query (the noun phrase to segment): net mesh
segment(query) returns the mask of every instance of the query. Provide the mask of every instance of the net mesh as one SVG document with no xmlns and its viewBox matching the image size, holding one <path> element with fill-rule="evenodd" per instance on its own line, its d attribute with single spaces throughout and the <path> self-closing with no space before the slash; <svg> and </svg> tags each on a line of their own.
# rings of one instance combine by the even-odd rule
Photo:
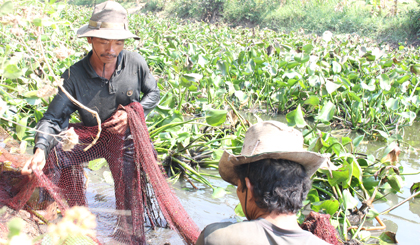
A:
<svg viewBox="0 0 420 245">
<path fill-rule="evenodd" d="M 199 229 L 184 209 L 168 184 L 164 175 L 156 160 L 157 156 L 150 139 L 146 125 L 142 106 L 135 102 L 118 109 L 127 111 L 129 128 L 125 134 L 119 135 L 111 133 L 104 129 L 97 143 L 85 152 L 84 148 L 94 140 L 99 127 L 86 127 L 81 124 L 71 124 L 79 138 L 80 144 L 76 145 L 71 151 L 64 151 L 61 142 L 49 153 L 43 172 L 35 171 L 32 177 L 22 176 L 18 173 L 10 171 L 2 171 L 0 181 L 0 202 L 16 210 L 24 209 L 28 205 L 36 209 L 44 209 L 54 201 L 64 215 L 68 208 L 74 206 L 87 206 L 86 187 L 83 167 L 87 162 L 100 158 L 106 158 L 114 181 L 116 208 L 118 216 L 112 236 L 114 240 L 124 244 L 146 244 L 145 225 L 167 227 L 176 230 L 187 244 L 194 244 L 199 235 Z M 22 166 L 26 159 L 20 157 L 19 159 L 3 150 L 3 158 L 13 163 L 16 168 Z M 35 189 L 40 191 L 33 195 Z"/>
</svg>

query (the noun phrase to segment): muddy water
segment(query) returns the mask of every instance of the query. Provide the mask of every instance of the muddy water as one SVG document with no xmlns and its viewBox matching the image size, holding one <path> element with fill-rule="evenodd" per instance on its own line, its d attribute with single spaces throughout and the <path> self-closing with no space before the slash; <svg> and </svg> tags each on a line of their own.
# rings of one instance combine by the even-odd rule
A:
<svg viewBox="0 0 420 245">
<path fill-rule="evenodd" d="M 238 203 L 236 195 L 236 189 L 220 179 L 213 178 L 211 181 L 214 186 L 227 188 L 228 193 L 225 197 L 218 199 L 211 199 L 212 189 L 197 183 L 198 190 L 194 190 L 189 183 L 179 181 L 173 185 L 175 192 L 186 210 L 201 229 L 210 223 L 224 221 L 230 221 L 235 222 L 234 208 Z M 116 221 L 115 216 L 112 212 L 115 208 L 115 201 L 113 188 L 112 184 L 106 183 L 103 177 L 103 171 L 88 172 L 89 178 L 88 197 L 90 209 L 98 216 L 98 238 L 106 244 L 114 244 L 114 241 L 108 237 L 115 225 Z M 400 244 L 420 244 L 420 198 L 405 203 L 388 214 L 380 216 L 387 226 L 386 230 L 396 232 L 398 240 Z M 375 209 L 380 212 L 399 203 L 410 195 L 409 189 L 414 182 L 420 182 L 420 174 L 415 175 L 404 175 L 405 185 L 401 192 L 393 195 L 388 195 L 386 201 L 378 201 L 374 203 Z M 165 229 L 158 229 L 153 231 L 149 230 L 147 233 L 148 244 L 163 244 L 167 242 L 171 244 L 183 244 L 181 240 L 175 232 Z M 403 173 L 409 173 L 420 172 L 420 165 L 419 152 L 408 152 L 404 149 L 400 156 L 400 165 L 404 168 Z M 363 142 L 356 151 L 373 155 L 379 157 L 386 146 L 386 142 Z M 420 141 L 417 135 L 420 129 L 420 123 L 415 123 L 411 128 L 405 128 L 404 140 L 420 152 Z M 333 131 L 334 136 L 342 136 L 346 135 L 353 138 L 358 135 L 352 134 L 346 130 Z M 263 120 L 276 120 L 285 122 L 285 117 L 271 117 L 260 115 Z M 366 222 L 366 226 L 379 226 L 375 220 L 370 222 Z M 218 173 L 214 170 L 204 170 L 213 174 Z M 379 236 L 380 231 L 371 235 Z M 251 122 L 256 119 L 250 117 Z"/>
</svg>

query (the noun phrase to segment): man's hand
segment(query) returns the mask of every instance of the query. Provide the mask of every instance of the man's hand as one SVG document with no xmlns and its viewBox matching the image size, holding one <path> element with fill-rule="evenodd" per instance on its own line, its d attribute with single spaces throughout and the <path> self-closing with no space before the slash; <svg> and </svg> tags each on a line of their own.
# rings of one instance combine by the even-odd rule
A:
<svg viewBox="0 0 420 245">
<path fill-rule="evenodd" d="M 118 110 L 112 117 L 110 121 L 106 122 L 103 126 L 110 132 L 116 134 L 124 134 L 126 131 L 128 126 L 127 115 L 126 111 L 122 110 Z"/>
<path fill-rule="evenodd" d="M 33 157 L 27 161 L 22 169 L 21 174 L 24 175 L 28 175 L 32 174 L 35 169 L 42 171 L 46 163 L 45 158 L 45 153 L 43 149 L 37 148 Z"/>
</svg>

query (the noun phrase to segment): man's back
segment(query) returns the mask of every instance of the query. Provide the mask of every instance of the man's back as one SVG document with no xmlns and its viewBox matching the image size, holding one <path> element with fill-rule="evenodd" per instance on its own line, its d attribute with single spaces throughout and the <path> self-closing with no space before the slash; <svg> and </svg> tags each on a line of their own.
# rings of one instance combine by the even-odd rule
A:
<svg viewBox="0 0 420 245">
<path fill-rule="evenodd" d="M 220 223 L 215 223 L 207 226 L 198 239 L 196 244 L 200 245 L 204 244 L 209 245 L 217 245 L 221 244 L 225 245 L 248 244 L 258 245 L 289 244 L 302 244 L 315 245 L 324 245 L 328 244 L 311 233 L 303 230 L 288 230 L 282 229 L 262 218 L 259 219 L 251 221 L 246 221 L 233 224 L 228 222 Z"/>
</svg>

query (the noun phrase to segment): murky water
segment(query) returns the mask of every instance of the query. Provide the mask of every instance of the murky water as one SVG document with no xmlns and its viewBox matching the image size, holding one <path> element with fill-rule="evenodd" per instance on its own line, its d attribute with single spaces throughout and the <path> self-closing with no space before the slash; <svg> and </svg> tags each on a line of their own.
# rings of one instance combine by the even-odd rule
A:
<svg viewBox="0 0 420 245">
<path fill-rule="evenodd" d="M 234 208 L 239 202 L 236 196 L 236 189 L 220 179 L 212 178 L 211 181 L 214 186 L 227 188 L 228 193 L 225 197 L 218 199 L 211 199 L 212 190 L 204 185 L 197 183 L 198 190 L 194 190 L 188 182 L 180 181 L 173 185 L 176 194 L 186 210 L 201 229 L 210 223 L 230 220 L 234 222 L 236 218 L 234 212 Z M 108 236 L 116 224 L 115 214 L 111 213 L 115 208 L 115 202 L 113 186 L 105 182 L 103 176 L 102 171 L 93 172 L 89 170 L 89 184 L 87 196 L 89 201 L 89 206 L 98 219 L 98 238 L 106 244 L 115 244 Z M 420 198 L 409 201 L 389 213 L 381 216 L 382 219 L 387 226 L 386 230 L 396 232 L 398 240 L 400 244 L 420 244 Z M 420 174 L 416 175 L 404 175 L 405 185 L 401 192 L 394 195 L 387 195 L 387 201 L 378 201 L 374 203 L 375 209 L 380 212 L 399 203 L 411 195 L 409 189 L 414 182 L 420 182 Z M 167 229 L 159 229 L 147 232 L 148 244 L 163 244 L 168 241 L 171 244 L 183 244 L 181 240 L 175 232 Z M 404 167 L 403 173 L 409 173 L 420 172 L 420 162 L 418 151 L 407 152 L 404 147 L 400 156 L 400 165 Z M 356 151 L 369 154 L 379 157 L 386 146 L 386 142 L 377 141 L 373 142 L 363 142 Z M 405 128 L 404 140 L 420 152 L 420 140 L 416 137 L 420 127 L 420 123 L 415 123 L 411 128 Z M 356 136 L 347 130 L 339 130 L 332 133 L 336 136 L 342 136 L 347 135 L 352 138 Z M 264 120 L 276 120 L 286 122 L 284 116 L 271 117 L 264 115 L 258 115 Z M 366 222 L 366 226 L 379 226 L 375 220 L 370 222 Z M 204 170 L 209 173 L 216 174 L 216 170 Z M 257 121 L 252 116 L 248 117 L 250 121 Z M 380 232 L 372 234 L 378 236 Z"/>
</svg>

